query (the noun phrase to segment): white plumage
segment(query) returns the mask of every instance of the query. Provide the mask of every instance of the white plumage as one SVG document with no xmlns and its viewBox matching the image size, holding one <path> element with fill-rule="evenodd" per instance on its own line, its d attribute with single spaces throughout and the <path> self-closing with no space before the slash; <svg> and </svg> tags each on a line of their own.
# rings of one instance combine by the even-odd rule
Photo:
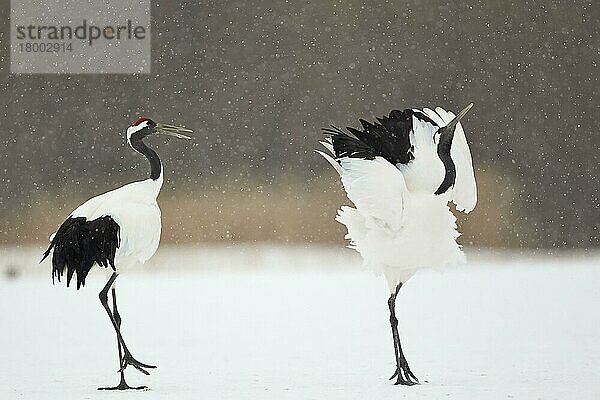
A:
<svg viewBox="0 0 600 400">
<path fill-rule="evenodd" d="M 98 296 L 116 332 L 118 346 L 120 382 L 117 386 L 101 388 L 107 390 L 142 389 L 146 386 L 132 387 L 125 382 L 124 371 L 127 366 L 131 365 L 144 374 L 148 374 L 147 369 L 156 367 L 140 362 L 133 357 L 125 343 L 120 330 L 121 320 L 117 307 L 115 281 L 121 269 L 137 262 L 143 263 L 153 256 L 159 245 L 161 230 L 161 213 L 156 200 L 163 183 L 163 168 L 159 156 L 143 142 L 144 138 L 154 134 L 160 134 L 190 139 L 181 132 L 192 132 L 185 128 L 157 123 L 147 118 L 140 118 L 127 129 L 127 141 L 133 149 L 147 158 L 150 164 L 150 178 L 127 184 L 119 188 L 91 198 L 73 211 L 50 238 L 51 243 L 42 260 L 52 254 L 52 276 L 60 281 L 65 272 L 67 287 L 75 275 L 78 289 L 84 286 L 87 275 L 94 266 L 104 267 L 112 274 Z M 108 291 L 112 291 L 112 310 L 108 303 Z"/>
<path fill-rule="evenodd" d="M 452 189 L 441 195 L 433 194 L 444 178 L 444 166 L 437 153 L 439 138 L 436 134 L 439 128 L 412 115 L 413 128 L 410 134 L 410 141 L 413 145 L 414 160 L 407 164 L 394 165 L 379 155 L 372 160 L 360 158 L 342 157 L 336 161 L 331 155 L 319 151 L 334 167 L 340 175 L 345 190 L 354 207 L 343 206 L 335 219 L 348 228 L 347 239 L 351 241 L 350 246 L 361 254 L 365 264 L 377 272 L 384 272 L 392 291 L 399 281 L 404 282 L 411 277 L 418 268 L 461 263 L 465 258 L 455 239 L 461 234 L 457 231 L 456 220 L 447 203 L 453 201 L 459 210 L 467 213 L 473 210 L 477 201 L 476 186 L 471 156 L 462 125 L 457 123 L 451 148 L 451 155 L 456 165 L 456 180 Z M 455 118 L 455 114 L 438 107 L 435 112 L 429 109 L 419 110 L 443 127 Z M 333 145 L 330 140 L 322 143 L 327 150 L 333 153 Z"/>
<path fill-rule="evenodd" d="M 458 211 L 469 213 L 475 208 L 477 201 L 477 191 L 471 153 L 462 125 L 458 122 L 455 129 L 454 136 L 451 148 L 451 156 L 456 166 L 456 182 L 452 191 L 452 195 L 451 200 L 456 204 Z M 435 112 L 427 108 L 423 110 L 424 113 L 441 126 L 446 125 L 456 117 L 454 113 L 447 111 L 440 107 L 436 107 Z"/>
<path fill-rule="evenodd" d="M 163 175 L 162 172 L 157 180 L 149 179 L 130 183 L 121 187 L 90 199 L 74 210 L 70 217 L 84 217 L 88 220 L 94 220 L 103 216 L 110 216 L 120 227 L 120 246 L 116 249 L 115 264 L 120 270 L 134 262 L 144 263 L 153 256 L 158 248 L 161 232 L 161 212 L 157 202 L 157 198 L 163 183 Z"/>
<path fill-rule="evenodd" d="M 454 202 L 458 210 L 468 213 L 474 209 L 477 201 L 476 186 L 470 150 L 460 120 L 470 106 L 457 117 L 441 108 L 417 110 L 394 111 L 374 125 L 361 120 L 365 131 L 349 128 L 350 135 L 335 127 L 324 130 L 332 136 L 322 143 L 328 152 L 317 151 L 339 172 L 346 194 L 355 207 L 342 206 L 335 219 L 346 226 L 349 246 L 360 253 L 365 265 L 377 273 L 383 273 L 391 289 L 390 308 L 397 362 L 398 384 L 413 384 L 417 382 L 403 356 L 395 324 L 395 298 L 401 286 L 420 268 L 458 264 L 464 262 L 464 254 L 456 240 L 459 236 L 455 217 L 449 207 L 449 202 Z"/>
</svg>

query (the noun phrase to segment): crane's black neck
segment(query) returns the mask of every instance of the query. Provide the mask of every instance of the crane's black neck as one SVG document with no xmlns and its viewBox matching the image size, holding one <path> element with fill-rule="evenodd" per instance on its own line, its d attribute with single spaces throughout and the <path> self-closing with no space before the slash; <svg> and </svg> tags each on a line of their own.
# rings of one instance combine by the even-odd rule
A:
<svg viewBox="0 0 600 400">
<path fill-rule="evenodd" d="M 133 149 L 142 154 L 147 158 L 150 164 L 151 169 L 150 174 L 150 178 L 153 180 L 157 180 L 161 175 L 162 169 L 162 165 L 159 157 L 157 153 L 146 145 L 142 140 L 144 136 L 143 134 L 136 135 L 140 132 L 137 132 L 132 135 L 131 134 L 130 143 Z"/>
<path fill-rule="evenodd" d="M 437 149 L 437 153 L 445 168 L 445 176 L 443 181 L 435 193 L 437 196 L 446 192 L 455 185 L 456 177 L 456 167 L 451 155 L 451 148 L 454 136 L 455 127 L 453 126 L 447 130 L 445 126 L 439 129 L 440 137 Z"/>
</svg>

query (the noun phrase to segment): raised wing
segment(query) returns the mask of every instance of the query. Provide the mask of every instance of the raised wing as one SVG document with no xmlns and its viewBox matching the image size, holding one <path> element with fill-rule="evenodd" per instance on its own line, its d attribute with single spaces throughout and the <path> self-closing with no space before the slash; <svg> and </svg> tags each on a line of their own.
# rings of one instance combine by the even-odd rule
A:
<svg viewBox="0 0 600 400">
<path fill-rule="evenodd" d="M 387 117 L 377 118 L 377 122 L 373 123 L 360 119 L 362 130 L 347 127 L 347 133 L 334 126 L 324 129 L 325 133 L 331 135 L 332 153 L 338 158 L 346 157 L 355 158 L 362 158 L 371 160 L 378 156 L 383 158 L 393 165 L 407 164 L 415 158 L 414 151 L 414 145 L 411 141 L 413 134 L 413 123 L 417 122 L 430 124 L 432 135 L 435 130 L 435 122 L 418 110 L 407 109 L 402 111 L 398 110 L 392 110 Z"/>
<path fill-rule="evenodd" d="M 345 157 L 340 159 L 342 170 L 341 178 L 349 199 L 353 202 L 357 209 L 363 216 L 373 218 L 377 224 L 396 230 L 402 226 L 402 220 L 406 187 L 402 173 L 394 166 L 383 158 L 378 156 L 371 160 Z"/>
</svg>

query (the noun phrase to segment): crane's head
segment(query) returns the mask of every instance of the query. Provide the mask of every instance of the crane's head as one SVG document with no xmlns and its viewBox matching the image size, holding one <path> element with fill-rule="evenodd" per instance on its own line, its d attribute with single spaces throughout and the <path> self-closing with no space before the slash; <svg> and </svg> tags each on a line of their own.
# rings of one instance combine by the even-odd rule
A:
<svg viewBox="0 0 600 400">
<path fill-rule="evenodd" d="M 455 185 L 457 177 L 457 167 L 452 152 L 452 145 L 457 125 L 473 106 L 473 102 L 462 110 L 444 126 L 439 128 L 433 138 L 437 143 L 437 153 L 445 168 L 445 175 L 441 184 L 435 192 L 436 195 L 444 193 Z M 461 162 L 464 162 L 464 158 L 468 152 L 470 158 L 470 152 L 464 138 L 463 143 L 466 148 L 462 148 L 457 151 L 462 152 Z M 464 169 L 464 164 L 459 167 Z M 468 164 L 472 164 L 471 160 Z"/>
<path fill-rule="evenodd" d="M 194 131 L 183 127 L 159 123 L 157 123 L 150 119 L 145 117 L 141 117 L 135 121 L 132 125 L 127 128 L 127 139 L 129 144 L 131 145 L 132 141 L 138 141 L 150 135 L 163 135 L 170 136 L 182 139 L 192 139 L 183 133 L 191 133 Z"/>
<path fill-rule="evenodd" d="M 438 143 L 451 143 L 452 141 L 456 126 L 460 121 L 468 112 L 473 106 L 473 103 L 471 103 L 462 110 L 449 122 L 444 126 L 438 129 L 437 134 L 439 140 Z"/>
</svg>

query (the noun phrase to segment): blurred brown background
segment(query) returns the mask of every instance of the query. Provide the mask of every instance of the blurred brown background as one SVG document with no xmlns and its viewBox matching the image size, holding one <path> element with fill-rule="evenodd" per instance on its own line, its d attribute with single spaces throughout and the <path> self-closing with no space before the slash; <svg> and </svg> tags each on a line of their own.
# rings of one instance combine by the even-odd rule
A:
<svg viewBox="0 0 600 400">
<path fill-rule="evenodd" d="M 334 172 L 312 150 L 317 147 L 321 128 L 329 124 L 357 126 L 358 118 L 372 119 L 395 109 L 441 106 L 457 111 L 473 100 L 475 107 L 464 122 L 477 170 L 480 201 L 475 211 L 461 219 L 464 244 L 479 246 L 546 248 L 553 247 L 589 248 L 599 246 L 600 214 L 598 153 L 600 142 L 598 81 L 600 5 L 589 1 L 458 2 L 416 1 L 365 2 L 351 1 L 153 2 L 153 63 L 150 75 L 9 75 L 9 1 L 2 0 L 0 46 L 0 120 L 0 245 L 43 242 L 82 200 L 133 180 L 146 178 L 148 165 L 125 144 L 124 130 L 141 115 L 194 128 L 194 143 L 154 141 L 168 173 L 159 199 L 163 212 L 163 241 L 175 243 L 264 241 L 283 242 L 342 243 L 344 230 L 333 219 L 337 207 L 346 200 Z"/>
</svg>

